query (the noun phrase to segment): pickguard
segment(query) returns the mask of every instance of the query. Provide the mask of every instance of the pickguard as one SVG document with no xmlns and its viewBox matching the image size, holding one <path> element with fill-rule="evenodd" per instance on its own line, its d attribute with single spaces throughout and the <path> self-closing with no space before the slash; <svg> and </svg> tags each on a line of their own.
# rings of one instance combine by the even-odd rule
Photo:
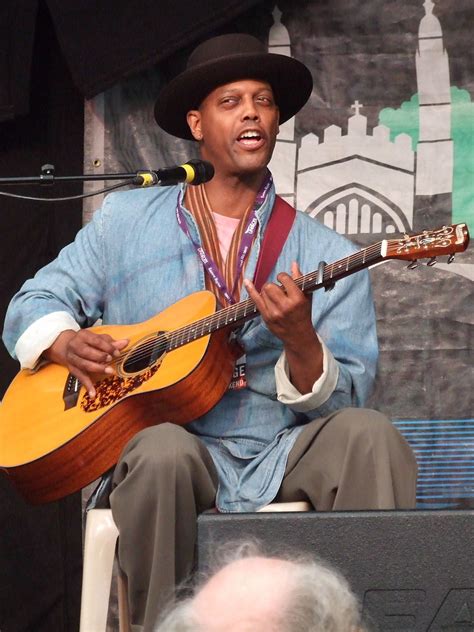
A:
<svg viewBox="0 0 474 632">
<path fill-rule="evenodd" d="M 96 394 L 94 398 L 91 398 L 88 393 L 85 393 L 80 403 L 81 408 L 85 412 L 90 412 L 95 411 L 115 403 L 131 393 L 152 377 L 157 371 L 159 367 L 158 363 L 144 371 L 127 378 L 120 377 L 115 375 L 103 379 L 95 385 Z"/>
</svg>

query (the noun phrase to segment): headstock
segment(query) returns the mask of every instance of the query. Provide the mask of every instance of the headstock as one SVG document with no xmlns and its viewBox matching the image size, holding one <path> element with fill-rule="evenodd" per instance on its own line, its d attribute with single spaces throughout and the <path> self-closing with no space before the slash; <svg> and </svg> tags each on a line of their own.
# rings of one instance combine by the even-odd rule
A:
<svg viewBox="0 0 474 632">
<path fill-rule="evenodd" d="M 452 261 L 455 253 L 465 251 L 469 242 L 469 232 L 466 223 L 447 226 L 434 230 L 427 230 L 415 235 L 406 235 L 398 239 L 387 240 L 384 256 L 387 258 L 407 260 L 413 262 L 413 265 L 408 267 L 416 267 L 416 260 L 423 258 L 430 258 L 428 265 L 433 265 L 436 261 L 436 257 L 440 255 L 449 255 L 448 263 Z"/>
</svg>

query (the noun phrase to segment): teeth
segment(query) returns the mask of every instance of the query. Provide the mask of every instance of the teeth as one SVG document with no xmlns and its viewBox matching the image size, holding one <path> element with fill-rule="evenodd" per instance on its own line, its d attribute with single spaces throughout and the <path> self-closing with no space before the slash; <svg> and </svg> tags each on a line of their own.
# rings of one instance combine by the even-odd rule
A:
<svg viewBox="0 0 474 632">
<path fill-rule="evenodd" d="M 242 133 L 239 138 L 259 138 L 260 136 L 260 134 L 258 132 L 254 131 L 247 131 L 243 133 Z"/>
</svg>

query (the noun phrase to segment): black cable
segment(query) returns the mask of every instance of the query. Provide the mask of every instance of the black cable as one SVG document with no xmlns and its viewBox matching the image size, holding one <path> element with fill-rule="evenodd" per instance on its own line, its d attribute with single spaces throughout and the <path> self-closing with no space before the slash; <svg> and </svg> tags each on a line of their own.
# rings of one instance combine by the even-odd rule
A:
<svg viewBox="0 0 474 632">
<path fill-rule="evenodd" d="M 66 197 L 48 198 L 27 196 L 0 191 L 0 195 L 27 200 L 47 202 L 67 201 L 72 200 L 85 198 L 90 197 L 111 191 L 118 188 L 129 185 L 131 183 L 129 181 L 125 181 L 97 191 L 90 193 Z"/>
</svg>

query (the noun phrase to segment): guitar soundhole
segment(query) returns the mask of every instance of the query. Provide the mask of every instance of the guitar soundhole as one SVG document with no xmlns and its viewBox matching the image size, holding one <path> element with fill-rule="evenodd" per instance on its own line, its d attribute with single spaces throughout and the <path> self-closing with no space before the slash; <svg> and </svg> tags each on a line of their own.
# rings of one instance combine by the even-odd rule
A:
<svg viewBox="0 0 474 632">
<path fill-rule="evenodd" d="M 122 372 L 125 374 L 136 374 L 153 366 L 161 364 L 162 358 L 166 352 L 168 343 L 167 339 L 162 331 L 156 337 L 146 340 L 135 348 L 128 356 L 125 360 L 122 366 Z"/>
</svg>

